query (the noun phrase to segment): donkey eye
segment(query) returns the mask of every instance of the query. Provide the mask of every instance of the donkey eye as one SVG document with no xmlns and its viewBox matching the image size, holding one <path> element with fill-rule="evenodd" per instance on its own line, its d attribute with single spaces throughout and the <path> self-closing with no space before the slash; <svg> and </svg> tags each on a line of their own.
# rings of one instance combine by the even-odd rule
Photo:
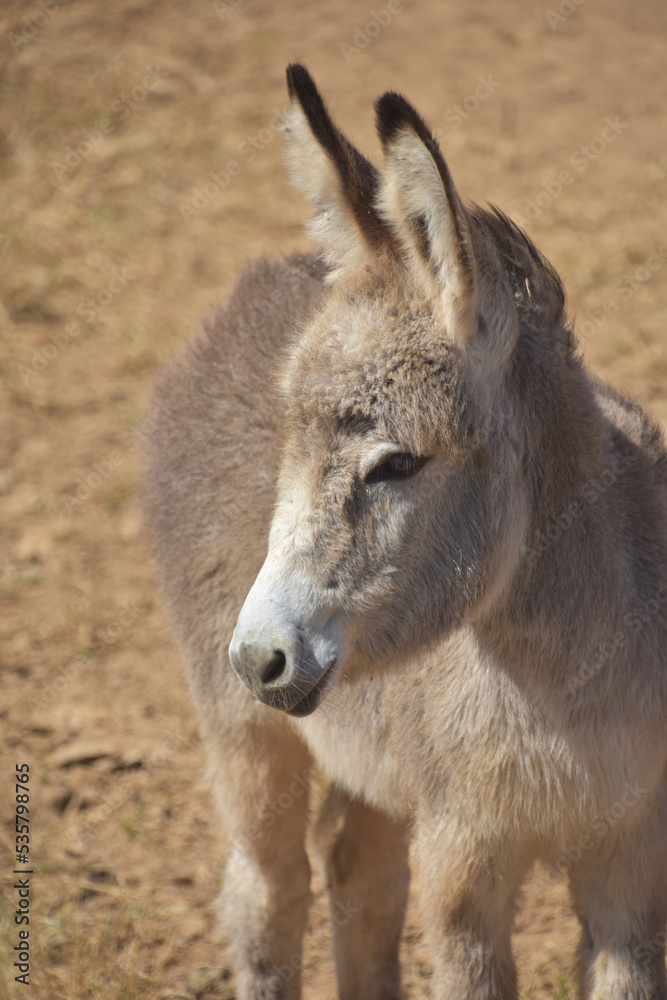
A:
<svg viewBox="0 0 667 1000">
<path fill-rule="evenodd" d="M 395 453 L 385 458 L 380 464 L 368 472 L 364 480 L 367 485 L 376 483 L 408 478 L 416 474 L 426 462 L 426 458 L 408 453 Z"/>
</svg>

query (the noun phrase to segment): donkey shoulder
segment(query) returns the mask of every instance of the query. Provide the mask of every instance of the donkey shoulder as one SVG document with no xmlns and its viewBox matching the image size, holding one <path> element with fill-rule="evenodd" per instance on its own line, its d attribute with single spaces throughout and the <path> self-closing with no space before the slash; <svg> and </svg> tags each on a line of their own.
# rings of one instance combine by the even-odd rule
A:
<svg viewBox="0 0 667 1000">
<path fill-rule="evenodd" d="M 667 489 L 667 451 L 662 430 L 659 424 L 636 403 L 602 380 L 594 376 L 594 385 L 597 401 L 610 426 L 611 436 L 615 449 L 627 453 L 629 449 L 639 452 L 652 468 L 656 481 L 663 489 Z"/>
</svg>

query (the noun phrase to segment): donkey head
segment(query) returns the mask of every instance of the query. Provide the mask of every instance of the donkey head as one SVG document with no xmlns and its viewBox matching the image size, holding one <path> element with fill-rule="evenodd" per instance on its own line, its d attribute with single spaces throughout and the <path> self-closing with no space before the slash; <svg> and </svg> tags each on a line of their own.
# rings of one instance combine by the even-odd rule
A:
<svg viewBox="0 0 667 1000">
<path fill-rule="evenodd" d="M 298 716 L 311 713 L 334 680 L 393 663 L 490 609 L 517 566 L 525 527 L 525 498 L 519 472 L 520 440 L 507 383 L 508 364 L 519 334 L 516 297 L 484 215 L 464 208 L 440 150 L 418 113 L 399 95 L 387 92 L 377 103 L 377 123 L 385 160 L 379 173 L 335 127 L 309 74 L 301 65 L 287 69 L 291 105 L 286 124 L 289 164 L 294 182 L 316 206 L 312 232 L 328 263 L 330 288 L 320 311 L 300 334 L 283 361 L 280 383 L 286 433 L 267 557 L 241 611 L 229 651 L 238 675 L 262 701 Z"/>
</svg>

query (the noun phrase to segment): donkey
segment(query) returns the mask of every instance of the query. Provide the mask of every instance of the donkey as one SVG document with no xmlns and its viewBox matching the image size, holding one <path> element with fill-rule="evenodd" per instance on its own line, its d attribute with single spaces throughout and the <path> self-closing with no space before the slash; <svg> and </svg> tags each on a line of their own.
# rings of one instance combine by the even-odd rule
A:
<svg viewBox="0 0 667 1000">
<path fill-rule="evenodd" d="M 510 938 L 517 893 L 537 858 L 566 873 L 581 930 L 576 974 L 580 996 L 600 1000 L 666 1000 L 665 946 L 667 894 L 667 458 L 659 428 L 637 407 L 586 371 L 565 314 L 561 280 L 523 232 L 498 210 L 463 205 L 438 146 L 419 114 L 403 97 L 389 91 L 375 105 L 384 161 L 378 172 L 336 127 L 305 67 L 288 67 L 287 156 L 293 180 L 313 204 L 317 255 L 256 263 L 161 376 L 155 397 L 143 498 L 169 614 L 184 655 L 204 734 L 219 813 L 231 845 L 220 905 L 242 1000 L 300 997 L 302 941 L 311 893 L 307 850 L 308 776 L 314 765 L 329 779 L 329 792 L 314 826 L 313 845 L 330 897 L 339 995 L 346 1000 L 395 1000 L 401 995 L 399 949 L 411 865 L 419 873 L 425 928 L 434 962 L 432 995 L 441 1000 L 510 1000 L 518 995 Z"/>
</svg>

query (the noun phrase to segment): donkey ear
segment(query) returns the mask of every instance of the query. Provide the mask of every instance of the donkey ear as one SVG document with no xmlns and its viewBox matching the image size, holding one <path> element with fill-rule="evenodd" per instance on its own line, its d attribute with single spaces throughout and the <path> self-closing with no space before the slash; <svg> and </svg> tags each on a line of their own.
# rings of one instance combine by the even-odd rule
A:
<svg viewBox="0 0 667 1000">
<path fill-rule="evenodd" d="M 377 126 L 385 156 L 378 207 L 382 217 L 392 228 L 407 253 L 409 261 L 421 276 L 429 292 L 441 301 L 451 334 L 460 343 L 473 337 L 476 324 L 476 266 L 467 216 L 439 147 L 418 112 L 399 94 L 388 92 L 376 102 Z"/>
<path fill-rule="evenodd" d="M 390 237 L 374 206 L 379 180 L 378 171 L 347 139 L 333 122 L 311 76 L 303 66 L 294 63 L 287 68 L 287 83 L 291 104 L 285 119 L 285 130 L 288 139 L 287 162 L 293 184 L 306 195 L 315 206 L 316 214 L 310 228 L 312 236 L 322 249 L 329 263 L 337 270 L 357 267 L 366 256 Z"/>
</svg>

